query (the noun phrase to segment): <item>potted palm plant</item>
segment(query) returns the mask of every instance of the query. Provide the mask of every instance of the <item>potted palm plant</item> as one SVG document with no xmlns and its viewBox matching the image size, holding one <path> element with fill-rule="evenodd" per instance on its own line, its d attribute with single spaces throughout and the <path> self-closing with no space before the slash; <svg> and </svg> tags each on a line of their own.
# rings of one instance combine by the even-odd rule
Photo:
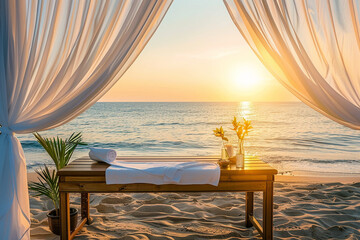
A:
<svg viewBox="0 0 360 240">
<path fill-rule="evenodd" d="M 29 189 L 33 196 L 45 196 L 52 200 L 54 207 L 47 215 L 50 230 L 55 234 L 60 235 L 59 204 L 59 178 L 57 175 L 57 171 L 68 165 L 73 153 L 78 145 L 86 145 L 82 141 L 82 133 L 72 133 L 70 137 L 66 139 L 58 138 L 60 137 L 47 138 L 42 136 L 38 133 L 33 133 L 36 139 L 45 150 L 54 162 L 55 168 L 50 168 L 46 165 L 42 168 L 35 170 L 38 176 L 38 182 L 29 182 Z M 70 225 L 71 231 L 76 230 L 78 210 L 74 208 L 70 208 Z"/>
</svg>

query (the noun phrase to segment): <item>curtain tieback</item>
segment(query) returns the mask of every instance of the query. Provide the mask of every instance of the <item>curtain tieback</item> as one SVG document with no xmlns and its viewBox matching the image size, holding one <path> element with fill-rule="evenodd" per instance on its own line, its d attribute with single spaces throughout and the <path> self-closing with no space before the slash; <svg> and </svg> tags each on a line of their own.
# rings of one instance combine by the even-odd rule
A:
<svg viewBox="0 0 360 240">
<path fill-rule="evenodd" d="M 15 134 L 10 128 L 0 125 L 0 135 L 10 135 L 14 136 Z"/>
</svg>

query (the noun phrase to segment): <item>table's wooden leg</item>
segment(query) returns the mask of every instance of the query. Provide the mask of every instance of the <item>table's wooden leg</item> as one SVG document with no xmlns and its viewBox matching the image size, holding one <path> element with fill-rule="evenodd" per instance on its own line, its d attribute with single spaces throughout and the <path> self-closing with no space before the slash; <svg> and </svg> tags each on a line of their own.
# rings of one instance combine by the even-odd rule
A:
<svg viewBox="0 0 360 240">
<path fill-rule="evenodd" d="M 254 192 L 246 192 L 246 212 L 245 221 L 246 227 L 252 227 L 253 225 L 251 221 L 250 220 L 250 216 L 254 215 L 253 214 L 254 200 Z"/>
<path fill-rule="evenodd" d="M 266 190 L 264 191 L 263 202 L 263 238 L 267 240 L 273 239 L 273 181 L 267 181 L 266 184 Z"/>
<path fill-rule="evenodd" d="M 89 226 L 92 222 L 92 220 L 90 216 L 90 206 L 89 208 L 90 194 L 88 193 L 81 193 L 81 217 L 82 219 L 86 218 L 87 220 L 86 224 L 87 223 Z"/>
<path fill-rule="evenodd" d="M 70 217 L 69 198 L 69 193 L 65 192 L 60 192 L 60 222 L 61 228 L 60 235 L 61 233 L 60 239 L 63 240 L 69 240 L 71 239 L 70 234 Z"/>
</svg>

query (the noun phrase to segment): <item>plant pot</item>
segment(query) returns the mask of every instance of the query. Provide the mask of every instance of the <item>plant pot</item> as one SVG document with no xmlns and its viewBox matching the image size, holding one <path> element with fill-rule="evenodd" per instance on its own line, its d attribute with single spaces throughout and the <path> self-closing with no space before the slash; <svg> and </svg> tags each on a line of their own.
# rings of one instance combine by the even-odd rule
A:
<svg viewBox="0 0 360 240">
<path fill-rule="evenodd" d="M 239 168 L 244 168 L 244 154 L 237 154 L 236 157 L 236 167 Z"/>
<path fill-rule="evenodd" d="M 60 216 L 58 215 L 56 215 L 56 210 L 54 209 L 47 214 L 48 219 L 49 227 L 52 232 L 57 235 L 60 235 Z M 76 229 L 78 220 L 78 210 L 74 208 L 70 208 L 70 231 L 72 232 Z"/>
</svg>

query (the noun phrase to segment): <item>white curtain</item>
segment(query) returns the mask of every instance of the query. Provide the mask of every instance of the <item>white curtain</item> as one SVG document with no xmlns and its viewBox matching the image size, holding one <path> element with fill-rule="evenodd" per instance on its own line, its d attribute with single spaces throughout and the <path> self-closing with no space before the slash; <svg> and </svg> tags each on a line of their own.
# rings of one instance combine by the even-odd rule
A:
<svg viewBox="0 0 360 240">
<path fill-rule="evenodd" d="M 360 27 L 359 19 L 360 9 L 360 2 L 355 0 L 340 1 L 336 0 L 223 0 L 234 22 L 254 52 L 271 73 L 289 90 L 302 101 L 314 109 L 333 120 L 348 127 L 355 129 L 360 129 Z"/>
<path fill-rule="evenodd" d="M 55 1 L 25 0 L 1 0 L 0 5 L 0 168 L 0 239 L 29 239 L 30 214 L 28 197 L 26 163 L 21 145 L 14 133 L 29 133 L 57 127 L 73 119 L 92 105 L 112 87 L 133 62 L 151 37 L 163 18 L 172 1 L 168 0 L 120 1 L 77 1 L 73 0 Z"/>
</svg>

